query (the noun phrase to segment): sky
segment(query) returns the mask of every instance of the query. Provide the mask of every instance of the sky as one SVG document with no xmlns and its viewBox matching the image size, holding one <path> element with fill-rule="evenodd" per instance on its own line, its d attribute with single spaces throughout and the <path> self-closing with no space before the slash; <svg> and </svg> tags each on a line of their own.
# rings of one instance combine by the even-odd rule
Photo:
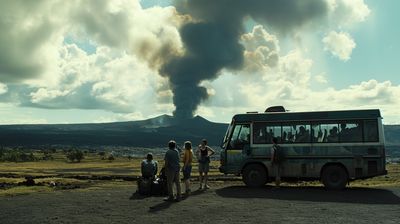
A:
<svg viewBox="0 0 400 224">
<path fill-rule="evenodd" d="M 108 1 L 58 0 L 16 1 L 0 0 L 0 99 L 0 124 L 79 123 L 106 122 L 140 120 L 166 114 L 184 117 L 200 115 L 211 121 L 220 122 L 229 122 L 234 114 L 250 111 L 264 111 L 268 106 L 281 105 L 291 111 L 347 110 L 352 109 L 380 109 L 386 124 L 400 124 L 400 72 L 398 68 L 400 47 L 400 29 L 396 22 L 400 20 L 397 10 L 400 6 L 400 0 L 323 0 L 319 1 L 265 0 L 230 1 L 226 0 L 122 0 Z"/>
</svg>

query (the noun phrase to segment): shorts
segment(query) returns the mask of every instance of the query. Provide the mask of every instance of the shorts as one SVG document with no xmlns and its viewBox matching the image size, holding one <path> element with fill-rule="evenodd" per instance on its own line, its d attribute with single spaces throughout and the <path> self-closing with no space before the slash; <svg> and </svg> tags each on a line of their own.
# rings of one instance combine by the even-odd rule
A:
<svg viewBox="0 0 400 224">
<path fill-rule="evenodd" d="M 199 166 L 198 168 L 200 173 L 208 173 L 209 171 L 209 164 L 208 162 L 204 163 L 199 162 Z"/>
<path fill-rule="evenodd" d="M 186 180 L 191 178 L 191 176 L 192 166 L 190 165 L 191 166 L 186 166 L 182 168 L 183 178 L 183 180 Z"/>
</svg>

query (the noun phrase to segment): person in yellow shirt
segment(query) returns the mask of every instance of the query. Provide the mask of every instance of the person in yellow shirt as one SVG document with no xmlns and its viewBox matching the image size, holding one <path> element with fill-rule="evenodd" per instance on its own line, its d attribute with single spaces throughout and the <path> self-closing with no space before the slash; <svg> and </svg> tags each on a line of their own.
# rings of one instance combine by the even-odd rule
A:
<svg viewBox="0 0 400 224">
<path fill-rule="evenodd" d="M 190 187 L 190 181 L 192 166 L 193 155 L 192 144 L 190 141 L 186 141 L 184 144 L 183 166 L 182 168 L 183 176 L 183 180 L 185 184 L 185 195 L 188 196 L 189 196 L 191 192 Z"/>
</svg>

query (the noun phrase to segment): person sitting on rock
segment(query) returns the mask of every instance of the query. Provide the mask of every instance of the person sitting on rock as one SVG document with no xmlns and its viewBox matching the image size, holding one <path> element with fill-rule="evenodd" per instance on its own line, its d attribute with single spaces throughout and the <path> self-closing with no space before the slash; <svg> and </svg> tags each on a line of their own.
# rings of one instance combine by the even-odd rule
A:
<svg viewBox="0 0 400 224">
<path fill-rule="evenodd" d="M 153 159 L 153 155 L 150 153 L 148 153 L 145 160 L 142 161 L 141 166 L 141 170 L 142 178 L 147 179 L 155 179 L 156 174 L 157 176 L 158 168 L 158 162 L 154 160 Z"/>
</svg>

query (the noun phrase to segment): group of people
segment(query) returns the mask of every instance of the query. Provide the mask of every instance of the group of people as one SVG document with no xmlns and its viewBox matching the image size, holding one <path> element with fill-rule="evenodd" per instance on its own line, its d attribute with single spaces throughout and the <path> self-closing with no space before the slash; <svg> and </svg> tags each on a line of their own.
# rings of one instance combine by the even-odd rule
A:
<svg viewBox="0 0 400 224">
<path fill-rule="evenodd" d="M 184 149 L 182 153 L 177 148 L 176 141 L 172 140 L 168 142 L 168 149 L 165 154 L 164 159 L 164 166 L 162 170 L 165 174 L 168 197 L 163 200 L 168 201 L 180 201 L 182 198 L 180 175 L 182 171 L 185 190 L 184 194 L 187 198 L 191 193 L 191 186 L 190 182 L 193 158 L 194 153 L 192 148 L 192 144 L 189 140 L 184 143 Z M 208 189 L 210 188 L 208 184 L 208 177 L 210 158 L 215 152 L 212 148 L 207 145 L 207 140 L 203 139 L 196 152 L 198 161 L 199 179 L 199 190 Z M 145 161 L 144 159 L 141 165 L 142 177 L 142 181 L 150 180 L 151 184 L 156 178 L 158 167 L 158 162 L 154 160 L 152 155 L 148 154 Z M 176 188 L 175 195 L 173 188 L 174 184 Z M 182 162 L 182 168 L 181 165 L 181 160 Z"/>
</svg>

